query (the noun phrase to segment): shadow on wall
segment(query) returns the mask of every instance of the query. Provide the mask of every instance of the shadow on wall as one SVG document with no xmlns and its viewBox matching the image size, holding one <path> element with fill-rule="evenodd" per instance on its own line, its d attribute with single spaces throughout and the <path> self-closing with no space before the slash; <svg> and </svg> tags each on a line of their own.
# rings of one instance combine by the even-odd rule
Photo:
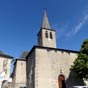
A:
<svg viewBox="0 0 88 88">
<path fill-rule="evenodd" d="M 72 86 L 80 86 L 78 85 L 83 86 L 84 86 L 84 82 L 82 78 L 77 79 L 76 77 L 75 79 L 74 73 L 75 72 L 71 71 L 67 80 L 66 81 L 67 88 L 72 88 Z"/>
</svg>

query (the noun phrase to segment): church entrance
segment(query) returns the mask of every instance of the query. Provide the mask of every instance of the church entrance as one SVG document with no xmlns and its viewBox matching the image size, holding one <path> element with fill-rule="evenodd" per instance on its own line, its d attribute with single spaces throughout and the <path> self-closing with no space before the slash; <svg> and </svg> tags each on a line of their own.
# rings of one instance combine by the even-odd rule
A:
<svg viewBox="0 0 88 88">
<path fill-rule="evenodd" d="M 59 88 L 66 88 L 65 77 L 63 74 L 60 74 L 58 78 L 58 82 Z"/>
</svg>

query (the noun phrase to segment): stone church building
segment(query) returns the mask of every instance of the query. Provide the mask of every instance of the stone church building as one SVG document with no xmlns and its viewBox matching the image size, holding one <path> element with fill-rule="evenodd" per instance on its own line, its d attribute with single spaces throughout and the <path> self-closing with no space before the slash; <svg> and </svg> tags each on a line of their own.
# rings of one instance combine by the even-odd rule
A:
<svg viewBox="0 0 88 88">
<path fill-rule="evenodd" d="M 81 79 L 75 79 L 74 74 L 74 73 L 70 71 L 70 68 L 74 61 L 77 57 L 77 55 L 79 52 L 77 51 L 62 49 L 57 48 L 56 43 L 56 30 L 52 29 L 49 23 L 49 21 L 45 10 L 44 13 L 42 24 L 40 29 L 37 35 L 38 39 L 38 45 L 33 47 L 30 51 L 31 52 L 27 52 L 21 55 L 24 55 L 18 59 L 16 59 L 14 66 L 13 79 L 13 83 L 12 81 L 13 88 L 72 88 L 72 86 L 81 85 L 83 85 L 83 80 Z"/>
</svg>

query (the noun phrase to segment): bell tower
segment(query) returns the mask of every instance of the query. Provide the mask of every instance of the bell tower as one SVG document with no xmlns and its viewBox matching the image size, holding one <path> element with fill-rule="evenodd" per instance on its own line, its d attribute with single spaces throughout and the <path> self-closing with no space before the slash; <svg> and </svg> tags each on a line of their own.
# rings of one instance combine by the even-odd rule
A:
<svg viewBox="0 0 88 88">
<path fill-rule="evenodd" d="M 52 29 L 51 30 L 50 24 L 48 20 L 47 14 L 45 9 L 44 11 L 44 14 L 42 22 L 41 28 L 38 34 L 38 45 L 43 47 L 47 47 L 56 48 L 56 31 Z"/>
</svg>

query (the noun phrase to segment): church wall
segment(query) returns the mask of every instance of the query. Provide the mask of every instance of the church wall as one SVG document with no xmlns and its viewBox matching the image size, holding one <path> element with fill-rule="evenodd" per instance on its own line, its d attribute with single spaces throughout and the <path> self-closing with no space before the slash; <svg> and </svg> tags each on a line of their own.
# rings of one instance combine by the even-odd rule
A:
<svg viewBox="0 0 88 88">
<path fill-rule="evenodd" d="M 70 68 L 73 63 L 73 62 L 76 58 L 77 57 L 77 53 L 62 51 L 50 49 L 42 49 L 38 48 L 37 50 L 36 48 L 36 60 L 35 75 L 35 88 L 58 88 L 58 77 L 60 74 L 60 70 L 62 70 L 62 72 L 64 75 L 66 79 L 66 81 L 70 81 L 68 82 L 67 83 L 67 88 L 69 88 L 73 86 L 74 85 L 74 81 L 72 79 L 74 78 L 70 79 L 69 80 L 70 72 Z M 70 84 L 71 81 L 71 86 Z"/>
<path fill-rule="evenodd" d="M 50 84 L 51 84 L 51 75 L 49 74 L 51 70 L 50 69 L 50 65 L 49 61 L 48 57 L 49 59 L 48 54 L 46 49 L 42 50 L 44 49 L 36 49 L 36 63 L 35 67 L 36 65 L 35 70 L 35 88 L 48 88 L 52 88 Z M 48 87 L 46 87 L 46 86 L 47 86 Z"/>
<path fill-rule="evenodd" d="M 14 88 L 16 88 L 25 87 L 26 85 L 26 61 L 18 60 L 17 59 L 16 66 L 14 74 L 13 82 Z M 14 84 L 15 84 L 15 85 L 14 86 Z"/>
<path fill-rule="evenodd" d="M 26 65 L 27 69 L 26 67 L 27 74 L 26 72 L 27 76 L 27 88 L 34 88 L 35 82 L 34 83 L 35 77 L 34 73 L 35 75 L 35 50 L 32 52 L 31 53 L 26 60 Z"/>
</svg>

